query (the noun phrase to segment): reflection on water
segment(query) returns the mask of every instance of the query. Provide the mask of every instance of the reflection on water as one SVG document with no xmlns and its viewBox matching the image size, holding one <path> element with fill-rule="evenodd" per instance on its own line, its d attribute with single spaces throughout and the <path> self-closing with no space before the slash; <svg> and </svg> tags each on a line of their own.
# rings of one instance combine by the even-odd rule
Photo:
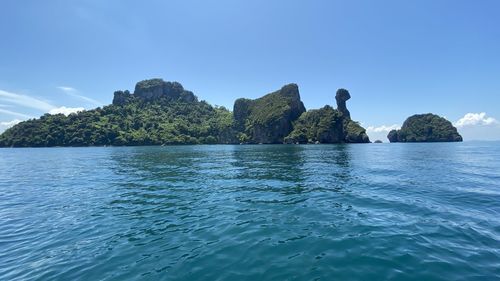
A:
<svg viewBox="0 0 500 281">
<path fill-rule="evenodd" d="M 286 145 L 145 147 L 12 150 L 0 150 L 0 214 L 0 280 L 200 280 L 307 280 L 336 278 L 341 280 L 384 279 L 419 280 L 492 280 L 500 275 L 500 254 L 495 250 L 500 248 L 499 191 L 500 149 L 496 146 L 481 146 L 470 144 L 385 144 L 381 145 Z"/>
<path fill-rule="evenodd" d="M 112 213 L 117 217 L 136 221 L 133 228 L 117 234 L 110 239 L 115 246 L 128 245 L 123 241 L 141 241 L 139 246 L 147 245 L 174 235 L 176 239 L 164 241 L 162 248 L 147 254 L 151 257 L 168 255 L 170 262 L 161 267 L 181 272 L 186 262 L 204 255 L 222 256 L 220 262 L 231 256 L 235 265 L 243 258 L 242 254 L 260 245 L 263 252 L 256 256 L 264 255 L 273 248 L 290 243 L 296 244 L 309 237 L 322 237 L 325 230 L 350 221 L 352 206 L 331 193 L 343 193 L 342 189 L 347 187 L 350 179 L 350 147 L 346 145 L 323 147 L 312 149 L 302 146 L 263 146 L 226 146 L 129 148 L 126 158 L 120 150 L 110 158 L 117 162 L 113 167 L 116 174 L 122 176 L 123 180 L 118 182 L 118 195 L 109 202 Z M 309 256 L 308 252 L 287 250 L 286 260 L 295 258 L 299 264 L 301 255 Z"/>
<path fill-rule="evenodd" d="M 112 166 L 117 175 L 125 176 L 125 180 L 118 183 L 126 189 L 139 187 L 144 192 L 160 190 L 182 190 L 190 192 L 191 197 L 197 194 L 203 194 L 203 190 L 211 192 L 224 189 L 228 192 L 238 191 L 246 193 L 259 192 L 275 192 L 284 195 L 328 189 L 339 191 L 349 182 L 351 170 L 349 164 L 350 154 L 348 145 L 330 146 L 315 150 L 296 145 L 289 146 L 261 145 L 259 146 L 207 146 L 195 147 L 185 146 L 164 148 L 160 147 L 131 147 L 125 158 L 120 150 L 110 156 L 117 164 Z M 132 193 L 126 192 L 127 196 L 132 195 L 142 196 L 137 190 Z"/>
</svg>

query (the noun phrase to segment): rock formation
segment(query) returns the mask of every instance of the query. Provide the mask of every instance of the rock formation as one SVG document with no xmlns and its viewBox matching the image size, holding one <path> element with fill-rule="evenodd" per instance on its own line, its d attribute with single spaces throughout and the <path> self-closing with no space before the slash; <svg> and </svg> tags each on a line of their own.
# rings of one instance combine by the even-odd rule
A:
<svg viewBox="0 0 500 281">
<path fill-rule="evenodd" d="M 343 121 L 340 112 L 327 105 L 320 109 L 309 110 L 301 115 L 294 125 L 294 129 L 285 139 L 285 143 L 339 143 L 344 142 Z"/>
<path fill-rule="evenodd" d="M 117 105 L 121 106 L 127 104 L 131 98 L 132 96 L 128 90 L 124 91 L 115 91 L 114 93 L 114 97 L 112 103 L 113 105 Z"/>
<path fill-rule="evenodd" d="M 387 136 L 390 142 L 461 142 L 463 139 L 451 122 L 440 116 L 429 113 L 425 114 L 414 115 L 408 118 L 403 124 L 402 128 L 399 130 L 392 130 Z"/>
<path fill-rule="evenodd" d="M 32 119 L 22 122 L 10 128 L 0 135 L 0 147 L 33 147 L 56 146 L 96 146 L 111 145 L 115 146 L 132 145 L 155 145 L 233 143 L 237 143 L 233 126 L 232 113 L 223 107 L 214 107 L 203 101 L 198 101 L 192 92 L 186 91 L 178 82 L 165 82 L 159 78 L 138 82 L 133 95 L 128 91 L 116 91 L 114 95 L 113 104 L 68 115 L 58 114 L 46 114 L 37 119 Z"/>
<path fill-rule="evenodd" d="M 365 129 L 361 127 L 358 123 L 350 119 L 350 115 L 345 102 L 351 97 L 348 91 L 344 89 L 339 89 L 336 94 L 337 110 L 328 105 L 320 109 L 314 110 L 310 110 L 302 114 L 299 119 L 295 122 L 293 131 L 285 139 L 285 143 L 365 143 L 370 142 Z"/>
<path fill-rule="evenodd" d="M 254 100 L 246 99 L 239 99 L 235 101 L 233 112 L 235 128 L 239 133 L 239 138 L 241 142 L 258 143 L 283 143 L 284 139 L 293 129 L 293 123 L 301 114 L 305 112 L 305 108 L 300 98 L 298 87 L 296 84 L 289 84 L 284 86 L 279 90 Z"/>
<path fill-rule="evenodd" d="M 351 119 L 345 103 L 350 98 L 349 91 L 342 89 L 338 91 L 336 97 L 338 109 L 328 106 L 315 110 L 306 111 L 300 97 L 298 86 L 294 84 L 289 84 L 274 92 L 257 99 L 237 99 L 232 112 L 223 107 L 212 106 L 204 101 L 199 101 L 193 93 L 184 89 L 182 85 L 176 82 L 167 82 L 160 79 L 151 79 L 138 82 L 132 94 L 127 90 L 114 92 L 113 104 L 68 115 L 58 114 L 46 114 L 38 118 L 24 121 L 8 129 L 0 135 L 0 147 L 86 146 L 117 145 L 148 145 L 253 143 L 342 143 L 369 142 L 365 129 Z"/>
<path fill-rule="evenodd" d="M 345 89 L 342 88 L 337 90 L 335 98 L 336 100 L 337 105 L 337 109 L 344 117 L 349 118 L 350 118 L 350 113 L 347 109 L 346 102 L 348 100 L 351 98 L 350 93 Z"/>
<path fill-rule="evenodd" d="M 183 86 L 177 82 L 166 82 L 161 79 L 156 78 L 154 79 L 144 80 L 137 83 L 133 94 L 127 91 L 116 91 L 114 94 L 113 105 L 123 105 L 136 99 L 140 101 L 148 102 L 161 99 L 176 100 L 181 100 L 187 102 L 193 102 L 197 101 L 197 97 L 192 92 L 184 90 Z"/>
</svg>

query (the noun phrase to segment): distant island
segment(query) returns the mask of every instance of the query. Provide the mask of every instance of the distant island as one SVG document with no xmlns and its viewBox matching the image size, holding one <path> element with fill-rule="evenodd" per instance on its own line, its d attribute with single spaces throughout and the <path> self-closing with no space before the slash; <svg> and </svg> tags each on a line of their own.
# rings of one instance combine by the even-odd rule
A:
<svg viewBox="0 0 500 281">
<path fill-rule="evenodd" d="M 138 82 L 133 93 L 126 91 L 116 91 L 111 105 L 67 115 L 59 114 L 46 114 L 37 119 L 31 119 L 17 124 L 0 135 L 0 147 L 42 147 L 65 146 L 110 146 L 197 144 L 227 144 L 330 143 L 370 143 L 369 139 L 364 128 L 351 119 L 346 103 L 351 97 L 347 90 L 339 89 L 336 94 L 337 109 L 327 105 L 320 109 L 306 110 L 300 98 L 299 90 L 297 84 L 289 84 L 276 91 L 254 100 L 241 98 L 235 101 L 233 112 L 223 107 L 213 106 L 204 101 L 200 101 L 191 91 L 185 90 L 181 84 L 176 82 L 166 82 L 161 79 L 152 79 Z"/>
<path fill-rule="evenodd" d="M 409 117 L 403 124 L 402 128 L 399 130 L 393 130 L 389 132 L 388 136 L 387 136 L 390 142 L 460 142 L 464 140 L 452 123 L 444 118 L 434 114 L 429 113 L 427 114 L 419 114 Z"/>
</svg>

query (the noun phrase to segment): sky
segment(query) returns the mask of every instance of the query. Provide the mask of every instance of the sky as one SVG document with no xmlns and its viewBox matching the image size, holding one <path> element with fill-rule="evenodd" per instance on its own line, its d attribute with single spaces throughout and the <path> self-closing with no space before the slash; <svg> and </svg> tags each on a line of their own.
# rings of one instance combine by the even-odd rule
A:
<svg viewBox="0 0 500 281">
<path fill-rule="evenodd" d="M 451 120 L 466 140 L 500 140 L 500 0 L 469 1 L 455 0 L 379 0 L 322 1 L 266 0 L 239 1 L 229 0 L 212 1 L 50 0 L 0 1 L 0 132 L 20 121 L 50 113 L 68 113 L 110 104 L 115 90 L 133 90 L 136 82 L 151 78 L 162 78 L 167 81 L 178 81 L 202 100 L 231 109 L 236 98 L 255 98 L 278 89 L 288 83 L 298 83 L 301 97 L 307 109 L 320 108 L 326 104 L 335 105 L 335 93 L 338 88 L 347 88 L 352 96 L 347 105 L 353 118 L 366 128 L 371 140 L 385 140 L 389 130 L 400 126 L 408 116 L 420 113 L 434 113 Z"/>
</svg>

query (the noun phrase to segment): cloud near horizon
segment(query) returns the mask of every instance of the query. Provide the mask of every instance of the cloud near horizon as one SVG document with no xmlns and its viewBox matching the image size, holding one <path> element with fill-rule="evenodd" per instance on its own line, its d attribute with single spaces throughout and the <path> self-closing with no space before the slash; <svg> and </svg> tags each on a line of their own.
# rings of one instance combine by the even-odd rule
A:
<svg viewBox="0 0 500 281">
<path fill-rule="evenodd" d="M 500 122 L 496 119 L 487 115 L 484 111 L 479 113 L 468 113 L 454 123 L 452 124 L 458 129 L 459 133 L 463 136 L 464 140 L 500 140 Z"/>
<path fill-rule="evenodd" d="M 392 130 L 398 130 L 402 126 L 395 124 L 387 126 L 385 125 L 384 125 L 376 127 L 374 126 L 368 126 L 366 130 L 368 133 L 371 132 L 378 133 L 389 132 Z"/>
<path fill-rule="evenodd" d="M 24 120 L 17 119 L 13 119 L 15 120 L 0 122 L 0 133 L 2 133 L 9 128 L 23 121 Z"/>
<path fill-rule="evenodd" d="M 400 129 L 401 126 L 397 124 L 393 124 L 394 125 L 369 126 L 366 127 L 366 131 L 371 141 L 380 140 L 385 141 L 383 140 L 387 141 L 387 134 L 392 130 L 396 129 Z"/>
<path fill-rule="evenodd" d="M 462 118 L 455 122 L 454 125 L 458 128 L 468 127 L 473 126 L 483 126 L 496 125 L 500 125 L 499 121 L 492 117 L 487 117 L 486 113 L 484 112 L 480 112 L 482 113 L 469 113 L 465 114 Z"/>
<path fill-rule="evenodd" d="M 19 112 L 15 109 L 25 108 L 38 110 L 43 113 L 68 115 L 74 113 L 85 110 L 85 107 L 76 107 L 56 106 L 46 101 L 26 95 L 0 90 L 0 101 L 4 102 L 0 105 L 0 114 L 10 115 L 16 117 L 16 119 L 9 121 L 0 121 L 0 133 L 9 128 L 22 121 L 33 118 L 31 115 Z M 15 110 L 10 110 L 12 108 Z"/>
<path fill-rule="evenodd" d="M 49 111 L 48 113 L 51 114 L 63 114 L 67 116 L 72 113 L 75 113 L 86 110 L 82 107 L 71 108 L 71 107 L 60 106 L 62 107 L 55 108 Z"/>
</svg>

